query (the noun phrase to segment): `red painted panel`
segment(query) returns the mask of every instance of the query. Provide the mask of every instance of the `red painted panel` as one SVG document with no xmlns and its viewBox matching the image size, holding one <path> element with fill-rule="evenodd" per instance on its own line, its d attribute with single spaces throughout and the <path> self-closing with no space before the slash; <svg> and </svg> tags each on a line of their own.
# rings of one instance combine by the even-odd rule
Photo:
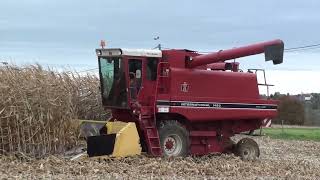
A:
<svg viewBox="0 0 320 180">
<path fill-rule="evenodd" d="M 170 112 L 172 113 L 176 113 L 184 115 L 189 121 L 194 122 L 210 121 L 225 120 L 234 120 L 251 119 L 255 119 L 274 118 L 277 114 L 277 110 L 271 110 L 239 109 L 222 109 L 204 108 L 200 108 L 180 107 L 170 107 Z"/>
</svg>

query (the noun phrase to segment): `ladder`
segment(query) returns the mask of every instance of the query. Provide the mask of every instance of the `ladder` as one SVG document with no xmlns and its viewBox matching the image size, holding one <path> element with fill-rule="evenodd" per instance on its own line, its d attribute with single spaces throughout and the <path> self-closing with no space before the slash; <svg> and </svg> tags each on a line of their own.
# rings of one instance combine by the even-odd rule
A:
<svg viewBox="0 0 320 180">
<path fill-rule="evenodd" d="M 154 119 L 151 114 L 152 113 L 146 111 L 147 107 L 142 107 L 141 112 L 139 119 L 141 123 L 140 123 L 143 129 L 145 140 L 145 141 L 147 145 L 149 154 L 153 155 L 154 156 L 161 156 L 162 154 L 161 148 L 160 145 L 160 140 L 157 128 L 155 122 L 152 120 Z"/>
<path fill-rule="evenodd" d="M 147 144 L 149 153 L 150 154 L 154 156 L 161 156 L 162 154 L 162 150 L 160 144 L 160 140 L 157 128 L 156 121 L 157 103 L 157 99 L 159 94 L 167 94 L 169 91 L 169 71 L 170 73 L 169 67 L 169 63 L 167 62 L 161 62 L 158 64 L 157 73 L 157 77 L 155 91 L 153 108 L 152 106 L 147 106 L 141 107 L 141 114 L 139 118 L 142 127 L 144 132 L 145 140 Z"/>
</svg>

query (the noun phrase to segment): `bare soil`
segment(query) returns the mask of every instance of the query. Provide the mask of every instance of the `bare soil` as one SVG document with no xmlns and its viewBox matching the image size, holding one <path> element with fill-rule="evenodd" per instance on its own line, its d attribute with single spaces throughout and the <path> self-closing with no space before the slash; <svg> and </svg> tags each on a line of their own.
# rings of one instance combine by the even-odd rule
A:
<svg viewBox="0 0 320 180">
<path fill-rule="evenodd" d="M 306 141 L 281 140 L 271 139 L 267 137 L 252 137 L 260 144 L 261 156 L 259 160 L 253 162 L 240 160 L 240 158 L 230 154 L 220 154 L 198 157 L 174 158 L 153 158 L 145 156 L 133 157 L 121 159 L 93 159 L 86 158 L 73 161 L 57 156 L 51 156 L 44 159 L 29 159 L 19 160 L 15 157 L 0 156 L 0 179 L 320 179 L 320 142 Z M 235 140 L 239 140 L 244 135 L 235 137 Z"/>
</svg>

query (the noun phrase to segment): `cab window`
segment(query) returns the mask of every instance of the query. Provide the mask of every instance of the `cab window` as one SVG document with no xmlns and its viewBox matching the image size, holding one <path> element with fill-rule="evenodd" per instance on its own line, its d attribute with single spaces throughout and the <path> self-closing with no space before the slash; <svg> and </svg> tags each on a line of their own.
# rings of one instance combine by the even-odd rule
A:
<svg viewBox="0 0 320 180">
<path fill-rule="evenodd" d="M 142 60 L 140 59 L 129 59 L 129 80 L 130 78 L 129 86 L 131 99 L 136 99 L 137 97 L 137 95 L 141 87 L 142 81 Z"/>
<path fill-rule="evenodd" d="M 152 58 L 147 58 L 147 70 L 146 74 L 147 80 L 155 81 L 157 78 L 157 70 L 158 62 L 158 58 L 154 58 L 150 57 Z"/>
</svg>

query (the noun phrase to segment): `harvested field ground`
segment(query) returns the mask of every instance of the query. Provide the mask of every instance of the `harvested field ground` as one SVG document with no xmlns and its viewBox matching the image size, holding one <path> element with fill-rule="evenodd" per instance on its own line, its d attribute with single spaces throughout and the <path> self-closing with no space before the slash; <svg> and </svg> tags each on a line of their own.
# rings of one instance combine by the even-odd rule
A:
<svg viewBox="0 0 320 180">
<path fill-rule="evenodd" d="M 213 155 L 202 157 L 193 157 L 169 159 L 153 158 L 149 158 L 145 156 L 128 158 L 119 160 L 113 159 L 105 159 L 99 162 L 97 159 L 85 159 L 74 161 L 67 160 L 61 157 L 55 157 L 51 156 L 45 159 L 24 161 L 18 161 L 17 158 L 0 157 L 0 178 L 17 179 L 100 179 L 135 179 L 139 178 L 158 179 L 251 179 L 320 179 L 320 142 L 308 141 L 283 140 L 271 139 L 267 137 L 252 137 L 259 143 L 261 150 L 261 157 L 258 161 L 252 162 L 245 162 L 232 155 Z M 242 137 L 236 136 L 237 140 Z"/>
</svg>

